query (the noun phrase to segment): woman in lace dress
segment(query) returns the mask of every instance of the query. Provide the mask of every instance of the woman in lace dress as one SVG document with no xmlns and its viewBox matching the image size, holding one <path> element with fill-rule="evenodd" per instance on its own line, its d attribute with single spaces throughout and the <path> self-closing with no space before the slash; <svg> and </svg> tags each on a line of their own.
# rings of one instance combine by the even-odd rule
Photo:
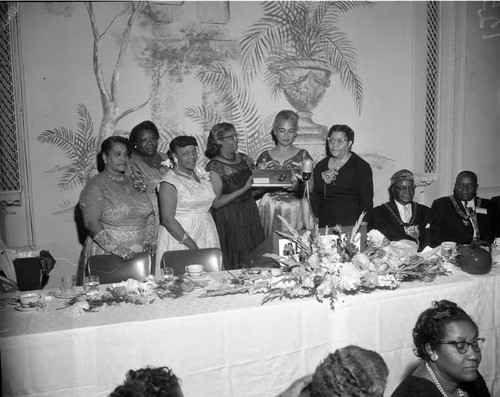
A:
<svg viewBox="0 0 500 397">
<path fill-rule="evenodd" d="M 209 211 L 215 198 L 215 194 L 207 172 L 196 168 L 198 157 L 196 138 L 190 136 L 178 136 L 171 141 L 168 155 L 174 167 L 168 171 L 160 183 L 159 192 L 160 218 L 160 227 L 158 235 L 158 244 L 156 260 L 158 272 L 163 254 L 165 251 L 220 247 L 217 231 L 212 216 Z"/>
<path fill-rule="evenodd" d="M 127 139 L 119 136 L 112 136 L 103 141 L 98 158 L 98 168 L 101 172 L 88 181 L 80 195 L 80 205 L 82 212 L 84 224 L 89 234 L 85 242 L 83 252 L 83 266 L 87 263 L 88 258 L 93 255 L 114 254 L 126 260 L 130 259 L 138 252 L 146 251 L 153 255 L 156 249 L 156 222 L 153 207 L 146 193 L 136 190 L 130 177 L 124 174 L 129 157 L 129 143 Z"/>
<path fill-rule="evenodd" d="M 259 207 L 260 216 L 266 238 L 274 231 L 283 231 L 287 230 L 277 215 L 283 216 L 295 229 L 311 229 L 315 226 L 309 200 L 304 198 L 305 188 L 305 183 L 301 181 L 302 167 L 304 160 L 309 161 L 312 171 L 312 158 L 306 150 L 298 148 L 293 144 L 298 132 L 298 115 L 290 110 L 282 110 L 275 117 L 272 134 L 276 144 L 275 148 L 262 152 L 257 161 L 257 169 L 273 169 L 292 170 L 292 179 L 294 186 L 286 191 L 267 192 L 261 199 Z"/>
<path fill-rule="evenodd" d="M 250 265 L 250 254 L 265 238 L 260 220 L 257 206 L 251 192 L 252 180 L 252 160 L 244 154 L 237 152 L 238 146 L 238 137 L 234 126 L 229 123 L 220 123 L 213 126 L 208 137 L 206 155 L 210 160 L 206 167 L 210 174 L 210 178 L 215 192 L 216 198 L 212 206 L 212 212 L 219 236 L 225 269 L 235 269 L 241 264 Z"/>
</svg>

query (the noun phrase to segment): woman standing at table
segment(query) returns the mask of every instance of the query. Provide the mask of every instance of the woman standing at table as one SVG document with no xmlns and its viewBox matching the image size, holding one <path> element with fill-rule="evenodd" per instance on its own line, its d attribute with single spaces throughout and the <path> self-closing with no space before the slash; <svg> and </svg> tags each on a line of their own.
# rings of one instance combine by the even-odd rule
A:
<svg viewBox="0 0 500 397">
<path fill-rule="evenodd" d="M 113 254 L 127 260 L 132 258 L 136 252 L 146 251 L 153 255 L 156 248 L 156 222 L 153 207 L 146 193 L 137 191 L 133 186 L 132 178 L 124 174 L 129 157 L 129 142 L 125 137 L 113 136 L 104 140 L 101 145 L 101 150 L 98 156 L 98 168 L 101 172 L 88 181 L 80 195 L 80 205 L 82 212 L 84 224 L 89 234 L 85 242 L 83 250 L 83 266 L 92 255 Z"/>
<path fill-rule="evenodd" d="M 212 216 L 209 211 L 215 198 L 215 194 L 207 172 L 196 168 L 198 157 L 197 140 L 191 136 L 178 136 L 171 141 L 168 154 L 173 166 L 167 173 L 161 181 L 159 189 L 160 227 L 158 235 L 158 246 L 156 258 L 156 268 L 159 272 L 162 255 L 165 251 L 220 247 L 216 228 Z"/>
<path fill-rule="evenodd" d="M 326 141 L 326 147 L 327 157 L 320 161 L 314 169 L 314 189 L 319 206 L 318 218 L 320 227 L 340 225 L 345 226 L 354 225 L 360 215 L 363 211 L 367 212 L 373 208 L 373 186 L 372 171 L 370 165 L 355 153 L 351 151 L 354 140 L 354 132 L 348 125 L 333 125 L 329 130 Z"/>
<path fill-rule="evenodd" d="M 127 168 L 126 174 L 131 176 L 134 182 L 134 186 L 137 190 L 146 192 L 150 199 L 153 205 L 157 221 L 159 221 L 158 202 L 157 185 L 169 168 L 164 163 L 167 158 L 167 154 L 158 152 L 158 144 L 160 137 L 159 132 L 155 124 L 148 120 L 140 123 L 131 129 L 129 140 L 133 148 Z"/>
<path fill-rule="evenodd" d="M 428 309 L 421 313 L 413 330 L 414 352 L 423 362 L 396 388 L 391 397 L 416 397 L 420 396 L 433 397 L 461 396 L 474 397 L 489 397 L 490 395 L 484 380 L 477 370 L 482 358 L 481 354 L 484 338 L 479 337 L 479 331 L 477 325 L 468 314 L 454 303 L 446 300 L 433 302 L 433 307 Z"/>
<path fill-rule="evenodd" d="M 234 126 L 229 123 L 220 123 L 213 126 L 208 137 L 206 155 L 210 160 L 206 167 L 210 174 L 210 177 L 216 196 L 212 206 L 212 212 L 219 236 L 225 269 L 234 269 L 241 263 L 250 265 L 250 253 L 265 239 L 257 207 L 251 191 L 252 182 L 251 171 L 253 162 L 247 155 L 237 152 L 238 146 L 238 137 Z"/>
<path fill-rule="evenodd" d="M 312 158 L 306 150 L 298 148 L 293 144 L 298 132 L 298 115 L 290 110 L 282 110 L 275 117 L 272 133 L 276 146 L 269 150 L 264 151 L 259 157 L 256 164 L 258 169 L 268 169 L 291 170 L 294 186 L 287 191 L 271 192 L 265 194 L 260 201 L 259 210 L 265 236 L 267 237 L 277 230 L 282 232 L 287 230 L 278 216 L 279 215 L 286 219 L 297 230 L 314 228 L 314 220 L 310 207 L 310 203 L 307 199 L 303 199 L 305 184 L 300 182 L 302 171 L 302 166 L 305 161 L 312 167 Z"/>
</svg>

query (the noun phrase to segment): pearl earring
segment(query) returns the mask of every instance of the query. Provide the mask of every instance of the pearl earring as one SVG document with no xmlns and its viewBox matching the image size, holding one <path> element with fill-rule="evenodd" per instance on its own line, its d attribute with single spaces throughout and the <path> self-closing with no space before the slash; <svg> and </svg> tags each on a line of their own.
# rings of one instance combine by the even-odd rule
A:
<svg viewBox="0 0 500 397">
<path fill-rule="evenodd" d="M 432 353 L 430 357 L 431 361 L 435 362 L 436 361 L 438 360 L 438 355 L 436 353 Z"/>
</svg>

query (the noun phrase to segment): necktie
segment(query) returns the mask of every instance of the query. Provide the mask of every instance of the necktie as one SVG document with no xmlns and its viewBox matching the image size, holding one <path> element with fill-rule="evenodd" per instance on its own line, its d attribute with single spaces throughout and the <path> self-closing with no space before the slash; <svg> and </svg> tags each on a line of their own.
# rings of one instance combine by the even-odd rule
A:
<svg viewBox="0 0 500 397">
<path fill-rule="evenodd" d="M 469 207 L 466 201 L 464 201 L 464 207 L 467 215 L 469 215 L 474 231 L 473 238 L 479 238 L 479 233 L 477 219 L 476 214 L 473 210 L 473 209 Z"/>
<path fill-rule="evenodd" d="M 410 221 L 411 215 L 410 210 L 411 212 L 409 205 L 407 205 L 403 207 L 404 211 L 404 222 L 407 223 Z"/>
</svg>

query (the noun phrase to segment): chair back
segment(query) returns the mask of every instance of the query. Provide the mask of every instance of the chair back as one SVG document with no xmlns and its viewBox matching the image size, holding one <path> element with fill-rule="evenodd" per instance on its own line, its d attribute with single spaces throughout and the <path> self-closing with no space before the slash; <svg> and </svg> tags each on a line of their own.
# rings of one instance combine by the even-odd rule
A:
<svg viewBox="0 0 500 397">
<path fill-rule="evenodd" d="M 100 284 L 112 283 L 116 283 L 130 279 L 143 280 L 146 276 L 150 275 L 151 263 L 151 258 L 149 254 L 145 252 L 135 253 L 133 258 L 127 261 L 115 255 L 99 255 L 91 256 L 88 260 L 86 271 L 90 274 L 100 276 Z"/>
<path fill-rule="evenodd" d="M 174 275 L 180 275 L 185 273 L 185 266 L 193 264 L 203 264 L 205 272 L 211 272 L 223 270 L 222 251 L 218 248 L 203 248 L 205 249 L 191 250 L 168 251 L 163 254 L 161 262 L 161 268 L 170 267 L 174 269 Z"/>
<path fill-rule="evenodd" d="M 17 258 L 13 260 L 13 264 L 15 269 L 17 280 L 17 285 L 20 291 L 24 291 L 37 290 L 42 288 L 42 273 L 40 263 L 40 257 L 21 258 Z"/>
</svg>

